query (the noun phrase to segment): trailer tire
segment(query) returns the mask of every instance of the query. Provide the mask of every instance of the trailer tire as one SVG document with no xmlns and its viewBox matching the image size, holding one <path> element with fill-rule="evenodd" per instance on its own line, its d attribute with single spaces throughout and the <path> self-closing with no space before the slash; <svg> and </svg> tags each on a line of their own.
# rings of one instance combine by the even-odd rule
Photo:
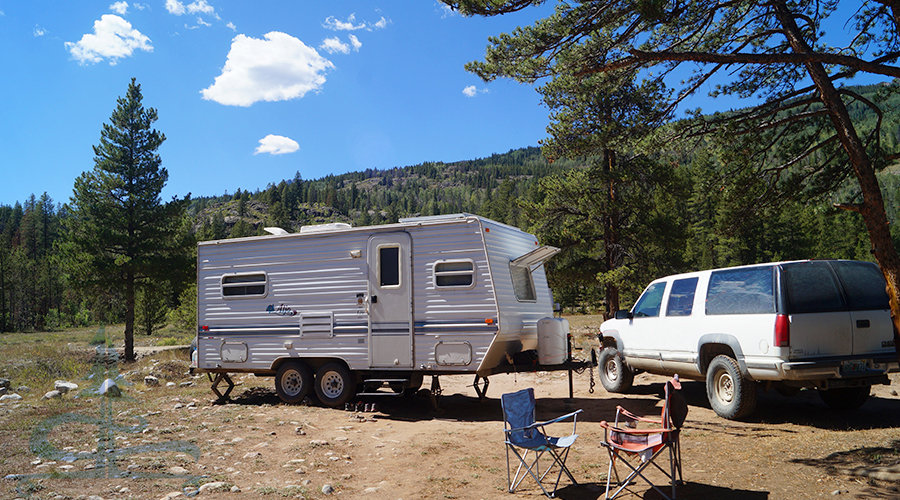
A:
<svg viewBox="0 0 900 500">
<path fill-rule="evenodd" d="M 321 402 L 324 406 L 333 408 L 342 406 L 349 401 L 354 394 L 356 384 L 349 369 L 342 363 L 332 362 L 326 364 L 318 370 L 315 380 L 315 392 Z"/>
<path fill-rule="evenodd" d="M 291 404 L 299 403 L 308 395 L 313 381 L 311 372 L 308 366 L 303 361 L 287 361 L 280 366 L 275 377 L 275 385 L 276 391 L 279 397 L 283 402 Z"/>
</svg>

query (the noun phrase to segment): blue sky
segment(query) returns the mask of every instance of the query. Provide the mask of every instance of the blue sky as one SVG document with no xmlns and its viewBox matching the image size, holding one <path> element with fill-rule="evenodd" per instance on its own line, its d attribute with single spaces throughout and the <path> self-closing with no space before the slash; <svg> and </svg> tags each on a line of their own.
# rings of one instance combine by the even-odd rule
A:
<svg viewBox="0 0 900 500">
<path fill-rule="evenodd" d="M 57 202 L 68 202 L 76 176 L 94 167 L 92 148 L 133 76 L 141 84 L 145 107 L 157 108 L 160 117 L 154 126 L 168 137 L 159 152 L 170 175 L 163 199 L 178 195 L 206 196 L 260 189 L 298 173 L 305 179 L 375 168 L 403 167 L 429 161 L 448 162 L 478 158 L 536 144 L 546 136 L 547 112 L 534 88 L 505 79 L 486 84 L 462 68 L 466 62 L 482 58 L 489 37 L 547 16 L 555 4 L 494 18 L 462 18 L 434 0 L 377 3 L 372 1 L 168 0 L 119 1 L 0 0 L 0 67 L 4 68 L 0 87 L 0 204 L 10 204 L 46 192 Z M 710 101 L 703 90 L 684 105 L 711 111 L 747 105 L 724 99 Z M 828 31 L 844 38 L 849 26 Z M 857 8 L 846 1 L 843 10 Z"/>
<path fill-rule="evenodd" d="M 75 177 L 94 166 L 92 148 L 133 76 L 141 84 L 145 107 L 157 108 L 159 119 L 154 126 L 168 137 L 159 152 L 170 176 L 163 198 L 190 193 L 199 196 L 233 193 L 237 188 L 255 190 L 299 173 L 305 179 L 366 169 L 413 165 L 421 162 L 466 160 L 535 144 L 546 135 L 547 112 L 532 87 L 505 80 L 486 84 L 462 68 L 465 63 L 483 56 L 488 37 L 534 21 L 550 12 L 544 8 L 492 19 L 462 18 L 432 0 L 380 3 L 364 1 L 307 2 L 216 0 L 71 1 L 39 0 L 0 0 L 0 67 L 4 68 L 0 83 L 0 204 L 10 204 L 46 192 L 57 202 L 68 202 Z"/>
</svg>

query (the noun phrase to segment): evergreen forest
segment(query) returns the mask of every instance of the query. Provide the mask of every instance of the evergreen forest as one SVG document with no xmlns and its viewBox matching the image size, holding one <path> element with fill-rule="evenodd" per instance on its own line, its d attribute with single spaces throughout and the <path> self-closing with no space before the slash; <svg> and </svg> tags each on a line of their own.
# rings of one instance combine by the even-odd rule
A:
<svg viewBox="0 0 900 500">
<path fill-rule="evenodd" d="M 528 147 L 477 159 L 448 163 L 436 162 L 386 169 L 374 169 L 305 180 L 298 172 L 293 178 L 270 182 L 265 189 L 246 190 L 234 185 L 234 192 L 190 198 L 179 224 L 181 236 L 196 241 L 264 235 L 264 227 L 276 226 L 295 233 L 303 225 L 338 222 L 359 226 L 394 223 L 402 217 L 466 212 L 485 216 L 537 234 L 541 242 L 564 250 L 546 265 L 555 299 L 569 312 L 608 313 L 607 284 L 617 284 L 621 307 L 628 307 L 650 279 L 675 272 L 789 259 L 830 258 L 873 260 L 866 230 L 858 213 L 834 208 L 834 202 L 852 199 L 858 188 L 849 180 L 827 193 L 768 196 L 761 179 L 733 174 L 724 148 L 712 142 L 699 142 L 688 150 L 659 149 L 652 155 L 631 155 L 628 178 L 619 178 L 616 200 L 597 201 L 607 192 L 600 188 L 615 174 L 601 170 L 598 158 L 546 160 L 539 147 Z M 11 204 L 0 204 L 0 332 L 55 330 L 70 327 L 124 322 L 123 295 L 117 292 L 95 293 L 73 286 L 62 262 L 69 208 L 66 200 L 53 200 L 45 192 Z M 163 283 L 147 279 L 138 285 L 136 333 L 151 334 L 167 322 L 191 332 L 194 326 L 192 270 L 184 270 Z M 878 174 L 895 242 L 900 241 L 900 231 L 896 230 L 900 197 L 900 169 L 890 164 Z M 614 209 L 621 240 L 617 266 L 609 266 L 602 243 L 599 210 L 604 216 Z M 881 117 L 886 150 L 896 150 L 900 131 L 896 114 Z M 874 122 L 878 117 L 857 106 L 853 120 Z M 853 88 L 862 97 L 879 92 L 879 86 Z"/>
</svg>

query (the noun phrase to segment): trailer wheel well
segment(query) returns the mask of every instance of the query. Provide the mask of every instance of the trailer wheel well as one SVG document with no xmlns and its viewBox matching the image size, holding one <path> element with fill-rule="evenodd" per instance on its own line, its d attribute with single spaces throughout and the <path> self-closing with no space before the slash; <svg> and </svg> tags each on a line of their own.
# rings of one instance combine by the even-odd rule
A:
<svg viewBox="0 0 900 500">
<path fill-rule="evenodd" d="M 276 360 L 272 366 L 272 370 L 277 372 L 281 365 L 289 361 L 300 361 L 304 363 L 309 367 L 314 375 L 321 367 L 330 362 L 337 362 L 343 364 L 349 371 L 354 372 L 344 360 L 340 358 L 329 358 L 307 357 L 284 357 Z"/>
</svg>

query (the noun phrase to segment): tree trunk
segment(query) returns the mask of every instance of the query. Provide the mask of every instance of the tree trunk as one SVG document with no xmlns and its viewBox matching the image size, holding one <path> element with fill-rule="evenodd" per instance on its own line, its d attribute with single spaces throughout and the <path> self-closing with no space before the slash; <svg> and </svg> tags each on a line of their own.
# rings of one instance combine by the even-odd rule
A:
<svg viewBox="0 0 900 500">
<path fill-rule="evenodd" d="M 603 169 L 607 177 L 607 207 L 606 226 L 604 230 L 604 247 L 606 272 L 610 272 L 617 266 L 616 254 L 619 241 L 619 219 L 616 205 L 617 201 L 616 194 L 616 184 L 610 175 L 615 167 L 616 157 L 615 152 L 609 149 L 604 149 L 604 158 Z M 605 287 L 605 297 L 608 305 L 605 319 L 610 319 L 620 307 L 619 300 L 619 286 L 609 283 Z"/>
<path fill-rule="evenodd" d="M 125 361 L 135 361 L 134 348 L 134 332 L 135 310 L 135 279 L 133 274 L 129 272 L 126 278 L 126 291 L 125 298 L 126 306 L 125 329 L 124 335 L 125 337 Z"/>
<path fill-rule="evenodd" d="M 900 258 L 892 241 L 882 195 L 871 159 L 858 135 L 845 105 L 821 63 L 808 62 L 805 66 L 821 96 L 822 101 L 834 126 L 842 146 L 847 154 L 863 195 L 863 202 L 850 208 L 862 215 L 872 246 L 872 252 L 884 276 L 890 305 L 895 349 L 900 360 Z M 776 16 L 783 27 L 793 50 L 799 54 L 813 52 L 802 37 L 801 33 L 784 1 L 774 3 Z"/>
</svg>

